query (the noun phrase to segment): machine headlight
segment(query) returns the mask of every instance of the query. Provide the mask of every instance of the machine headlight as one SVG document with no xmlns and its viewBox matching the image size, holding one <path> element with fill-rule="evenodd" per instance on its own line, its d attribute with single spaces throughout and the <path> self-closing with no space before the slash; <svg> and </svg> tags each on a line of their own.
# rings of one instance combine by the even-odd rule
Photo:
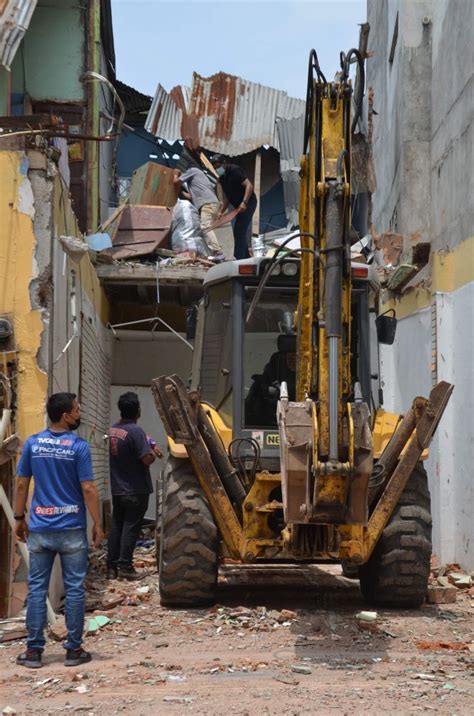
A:
<svg viewBox="0 0 474 716">
<path fill-rule="evenodd" d="M 281 271 L 281 266 L 279 265 L 275 265 L 271 272 L 272 277 L 273 276 L 276 276 L 280 275 Z"/>
<path fill-rule="evenodd" d="M 291 277 L 296 276 L 297 272 L 298 272 L 298 268 L 297 264 L 292 262 L 288 262 L 283 264 L 282 271 L 285 276 Z"/>
</svg>

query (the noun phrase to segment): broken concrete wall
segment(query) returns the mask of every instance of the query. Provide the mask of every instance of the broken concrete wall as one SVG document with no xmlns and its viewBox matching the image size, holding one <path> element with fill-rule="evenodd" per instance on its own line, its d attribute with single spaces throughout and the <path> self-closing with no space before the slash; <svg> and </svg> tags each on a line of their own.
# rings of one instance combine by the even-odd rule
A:
<svg viewBox="0 0 474 716">
<path fill-rule="evenodd" d="M 386 3 L 368 0 L 368 19 L 371 26 L 369 50 L 376 52 L 368 64 L 368 85 L 374 88 L 374 158 L 378 188 L 373 198 L 373 222 L 376 233 L 393 229 L 404 235 L 404 257 L 409 258 L 414 244 L 424 241 L 431 245 L 431 253 L 422 281 L 412 280 L 410 289 L 398 296 L 386 291 L 383 297 L 384 308 L 395 307 L 400 322 L 395 346 L 382 348 L 382 378 L 384 382 L 386 408 L 404 412 L 416 394 L 426 394 L 437 379 L 455 383 L 455 389 L 432 446 L 428 463 L 434 524 L 434 548 L 442 562 L 458 561 L 468 568 L 474 568 L 474 493 L 472 485 L 472 426 L 474 422 L 472 403 L 474 333 L 474 238 L 472 234 L 474 223 L 472 160 L 474 105 L 474 5 L 468 0 L 437 0 L 433 2 L 410 2 L 403 0 Z M 394 44 L 394 34 L 398 12 L 398 39 Z"/>
<path fill-rule="evenodd" d="M 8 316 L 13 324 L 16 353 L 9 354 L 2 364 L 15 360 L 13 388 L 16 396 L 14 427 L 22 440 L 46 427 L 45 401 L 50 393 L 61 391 L 75 392 L 81 398 L 87 384 L 92 387 L 82 401 L 84 417 L 81 433 L 91 446 L 99 489 L 103 497 L 107 497 L 108 485 L 107 451 L 103 439 L 104 430 L 109 421 L 108 414 L 110 376 L 98 376 L 94 371 L 100 363 L 99 354 L 107 362 L 109 349 L 105 328 L 108 312 L 107 302 L 87 253 L 76 264 L 64 251 L 59 240 L 60 235 L 80 237 L 68 191 L 47 151 L 0 150 L 0 275 L 2 290 L 0 296 L 0 315 Z M 86 362 L 82 339 L 84 320 L 89 327 L 89 335 L 93 337 L 93 346 L 88 355 L 93 351 L 95 365 Z M 58 605 L 62 590 L 59 568 L 56 564 L 51 581 L 51 600 Z M 12 608 L 21 608 L 22 600 L 11 599 Z M 100 420 L 96 412 L 100 404 L 101 408 Z"/>
<path fill-rule="evenodd" d="M 437 0 L 433 4 L 432 39 L 432 81 L 431 102 L 432 124 L 431 157 L 431 238 L 434 250 L 451 249 L 473 235 L 474 229 L 474 175 L 472 171 L 474 146 L 474 4 L 469 0 Z"/>
<path fill-rule="evenodd" d="M 368 0 L 368 20 L 370 24 L 369 49 L 374 55 L 368 62 L 368 86 L 374 88 L 374 109 L 377 113 L 373 121 L 373 151 L 377 188 L 373 198 L 373 215 L 384 230 L 391 230 L 409 235 L 415 240 L 426 240 L 429 234 L 430 218 L 429 206 L 431 107 L 430 103 L 431 81 L 431 25 L 423 22 L 430 14 L 431 0 L 413 3 L 406 0 L 398 0 L 388 3 Z"/>
</svg>

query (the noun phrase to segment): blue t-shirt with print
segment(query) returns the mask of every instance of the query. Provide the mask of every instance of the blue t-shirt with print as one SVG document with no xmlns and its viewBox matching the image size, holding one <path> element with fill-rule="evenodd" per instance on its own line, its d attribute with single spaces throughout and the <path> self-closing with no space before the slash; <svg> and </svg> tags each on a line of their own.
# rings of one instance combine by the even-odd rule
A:
<svg viewBox="0 0 474 716">
<path fill-rule="evenodd" d="M 29 531 L 43 532 L 82 528 L 86 528 L 86 509 L 80 482 L 94 479 L 89 445 L 86 441 L 69 431 L 59 432 L 47 430 L 28 437 L 24 445 L 17 469 L 17 476 L 22 477 L 34 477 L 34 489 L 29 518 Z"/>
</svg>

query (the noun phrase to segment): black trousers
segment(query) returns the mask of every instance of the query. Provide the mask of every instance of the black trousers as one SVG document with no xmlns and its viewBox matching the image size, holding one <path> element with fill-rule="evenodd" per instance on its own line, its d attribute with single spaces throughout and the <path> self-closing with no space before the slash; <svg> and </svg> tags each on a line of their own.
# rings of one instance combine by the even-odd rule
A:
<svg viewBox="0 0 474 716">
<path fill-rule="evenodd" d="M 236 260 L 248 258 L 250 255 L 248 250 L 251 243 L 252 229 L 252 219 L 257 206 L 257 201 L 255 195 L 253 194 L 249 201 L 246 211 L 241 214 L 238 214 L 233 223 L 234 247 L 234 255 Z"/>
<path fill-rule="evenodd" d="M 112 528 L 108 540 L 108 556 L 107 563 L 109 567 L 131 567 L 133 558 L 133 554 L 140 531 L 143 519 L 148 508 L 149 494 L 132 494 L 128 495 L 116 495 L 112 497 L 113 505 Z"/>
</svg>

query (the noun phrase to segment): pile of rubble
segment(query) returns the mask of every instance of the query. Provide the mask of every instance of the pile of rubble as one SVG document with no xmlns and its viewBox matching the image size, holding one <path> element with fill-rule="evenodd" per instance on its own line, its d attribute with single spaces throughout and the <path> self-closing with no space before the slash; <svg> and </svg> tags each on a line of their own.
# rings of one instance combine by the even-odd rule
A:
<svg viewBox="0 0 474 716">
<path fill-rule="evenodd" d="M 467 594 L 474 601 L 474 573 L 468 573 L 461 569 L 460 564 L 449 564 L 439 567 L 437 558 L 433 555 L 427 597 L 427 602 L 434 604 L 443 604 L 456 602 L 459 593 Z"/>
</svg>

